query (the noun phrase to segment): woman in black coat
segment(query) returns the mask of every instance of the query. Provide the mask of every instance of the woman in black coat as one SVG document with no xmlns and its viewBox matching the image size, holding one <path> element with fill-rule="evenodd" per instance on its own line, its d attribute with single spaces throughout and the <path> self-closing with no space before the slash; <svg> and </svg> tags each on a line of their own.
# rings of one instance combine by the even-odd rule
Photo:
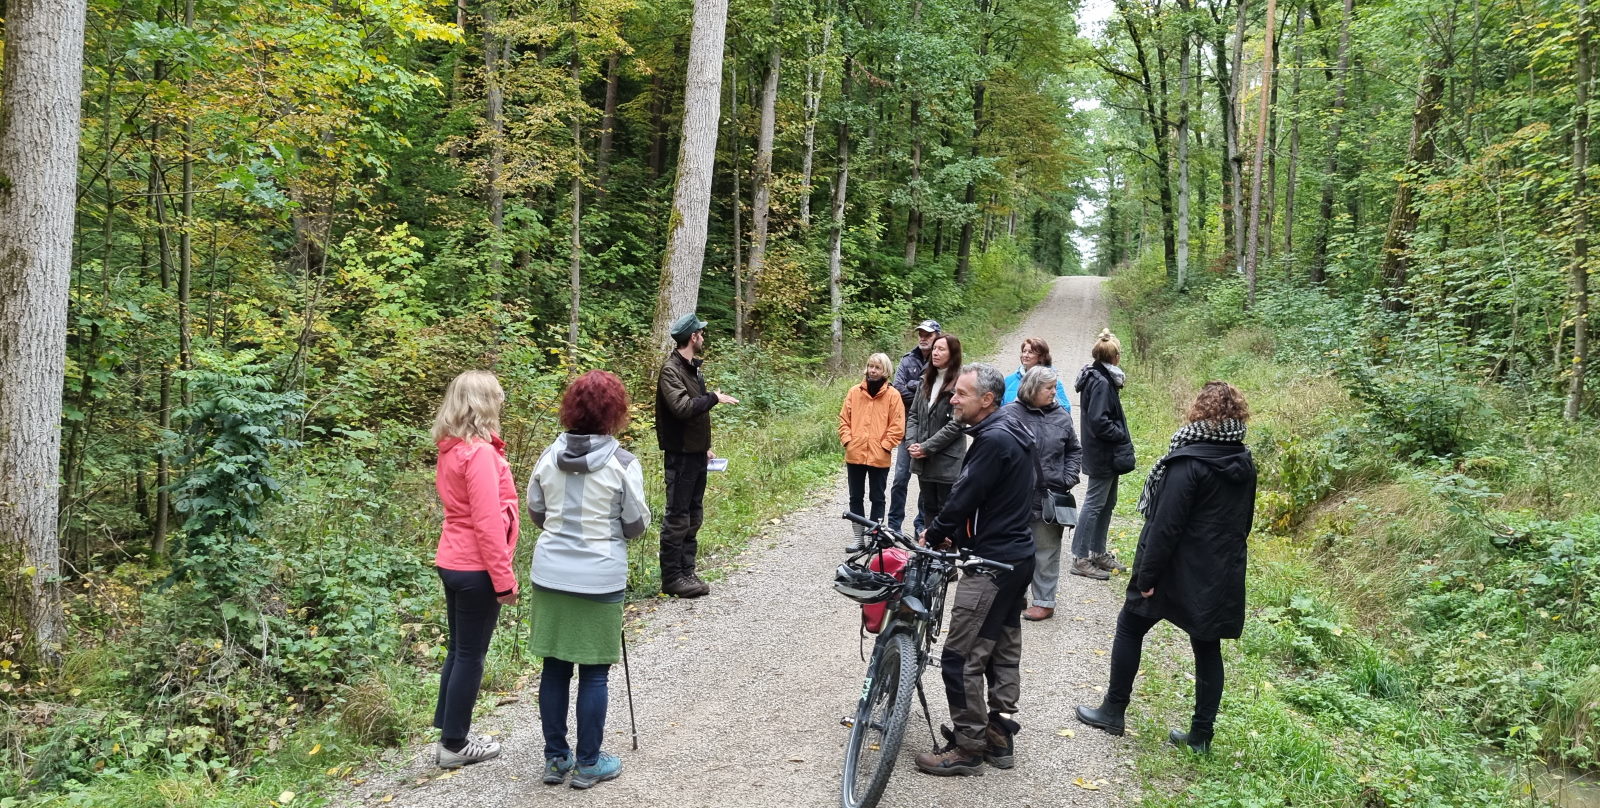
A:
<svg viewBox="0 0 1600 808">
<path fill-rule="evenodd" d="M 1189 634 L 1195 658 L 1195 708 L 1189 732 L 1172 731 L 1168 738 L 1176 745 L 1208 753 L 1224 682 L 1220 641 L 1241 636 L 1245 610 L 1246 540 L 1252 526 L 1257 473 L 1251 454 L 1243 443 L 1249 410 L 1240 390 L 1222 381 L 1208 382 L 1189 409 L 1187 423 L 1174 434 L 1169 452 L 1153 469 L 1138 503 L 1146 521 L 1139 540 L 1124 607 L 1119 616 L 1111 656 L 1110 682 L 1100 708 L 1077 707 L 1078 720 L 1114 735 L 1123 734 L 1125 712 L 1139 665 L 1144 635 L 1158 622 L 1168 620 Z"/>
</svg>

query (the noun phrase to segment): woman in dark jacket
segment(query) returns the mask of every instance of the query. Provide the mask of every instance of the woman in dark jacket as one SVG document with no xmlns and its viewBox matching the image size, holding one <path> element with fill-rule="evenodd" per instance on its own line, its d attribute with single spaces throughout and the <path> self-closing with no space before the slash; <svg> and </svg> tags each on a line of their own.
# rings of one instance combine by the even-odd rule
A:
<svg viewBox="0 0 1600 808">
<path fill-rule="evenodd" d="M 1032 432 L 1038 468 L 1031 517 L 1035 549 L 1031 604 L 1023 613 L 1025 620 L 1038 621 L 1053 617 L 1059 580 L 1062 540 L 1067 524 L 1057 517 L 1053 498 L 1066 497 L 1079 480 L 1082 453 L 1070 413 L 1058 403 L 1056 391 L 1060 379 L 1055 369 L 1044 365 L 1035 365 L 1024 373 L 1019 383 L 1017 400 L 1007 406 L 1009 413 Z"/>
<path fill-rule="evenodd" d="M 1241 636 L 1245 611 L 1246 540 L 1252 526 L 1257 474 L 1250 451 L 1243 444 L 1249 410 L 1240 390 L 1222 381 L 1208 382 L 1189 409 L 1187 423 L 1174 434 L 1170 450 L 1152 470 L 1138 504 L 1146 518 L 1112 648 L 1110 682 L 1100 708 L 1077 707 L 1078 720 L 1118 736 L 1123 733 L 1124 715 L 1139 666 L 1144 635 L 1160 620 L 1168 620 L 1189 634 L 1195 658 L 1195 707 L 1189 732 L 1171 731 L 1168 739 L 1177 746 L 1208 753 L 1223 686 L 1223 666 L 1219 641 Z"/>
<path fill-rule="evenodd" d="M 1101 332 L 1091 350 L 1092 362 L 1080 371 L 1074 386 L 1080 397 L 1079 405 L 1084 475 L 1089 477 L 1072 544 L 1073 562 L 1070 570 L 1073 574 L 1100 580 L 1106 580 L 1112 570 L 1126 572 L 1127 568 L 1107 549 L 1108 532 L 1117 497 L 1118 477 L 1134 468 L 1134 450 L 1120 398 L 1126 376 L 1120 367 L 1120 341 L 1107 329 Z"/>
<path fill-rule="evenodd" d="M 952 418 L 951 396 L 962 365 L 961 343 L 953 334 L 941 334 L 933 343 L 924 377 L 907 415 L 906 438 L 913 471 L 918 477 L 920 507 L 928 524 L 938 515 L 960 470 L 968 444 L 961 425 Z"/>
</svg>

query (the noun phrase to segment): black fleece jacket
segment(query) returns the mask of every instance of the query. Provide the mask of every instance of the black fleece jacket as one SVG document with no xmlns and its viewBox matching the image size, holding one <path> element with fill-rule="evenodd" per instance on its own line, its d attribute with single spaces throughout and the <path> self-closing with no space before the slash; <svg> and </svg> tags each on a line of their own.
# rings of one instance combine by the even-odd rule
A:
<svg viewBox="0 0 1600 808">
<path fill-rule="evenodd" d="M 983 558 L 1009 563 L 1032 557 L 1035 549 L 1031 525 L 1031 511 L 1035 496 L 1036 463 L 1034 457 L 1035 439 L 1031 431 L 1003 407 L 965 431 L 973 440 L 967 451 L 959 474 L 940 514 L 926 529 L 928 544 L 935 545 L 945 538 L 952 538 L 957 545 Z"/>
</svg>

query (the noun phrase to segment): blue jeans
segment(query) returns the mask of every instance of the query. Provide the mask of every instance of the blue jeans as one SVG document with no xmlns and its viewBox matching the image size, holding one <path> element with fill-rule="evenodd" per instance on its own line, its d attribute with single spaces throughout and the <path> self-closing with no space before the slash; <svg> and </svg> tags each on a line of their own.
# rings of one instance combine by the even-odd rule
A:
<svg viewBox="0 0 1600 808">
<path fill-rule="evenodd" d="M 590 767 L 597 762 L 603 737 L 608 700 L 608 677 L 610 665 L 602 664 L 578 665 L 578 688 L 576 710 L 577 736 L 576 763 Z M 540 679 L 539 706 L 542 729 L 545 740 L 544 754 L 547 759 L 565 757 L 571 750 L 567 740 L 567 718 L 574 663 L 551 657 L 545 659 Z"/>
<path fill-rule="evenodd" d="M 1072 553 L 1075 558 L 1086 558 L 1106 551 L 1109 526 L 1116 501 L 1118 476 L 1104 477 L 1090 477 L 1087 481 L 1084 502 L 1079 511 L 1078 523 L 1073 532 Z"/>
<path fill-rule="evenodd" d="M 888 526 L 897 531 L 903 532 L 902 528 L 905 517 L 906 503 L 911 472 L 911 460 L 906 443 L 902 442 L 896 451 L 889 500 L 888 510 L 885 520 Z M 919 501 L 914 523 L 914 533 L 919 533 L 923 529 L 925 516 Z"/>
</svg>

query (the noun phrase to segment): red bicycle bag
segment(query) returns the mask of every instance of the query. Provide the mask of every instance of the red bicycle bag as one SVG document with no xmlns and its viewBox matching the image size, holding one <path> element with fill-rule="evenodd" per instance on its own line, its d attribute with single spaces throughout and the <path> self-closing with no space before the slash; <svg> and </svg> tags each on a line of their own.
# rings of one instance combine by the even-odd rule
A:
<svg viewBox="0 0 1600 808">
<path fill-rule="evenodd" d="M 905 575 L 904 569 L 909 559 L 909 553 L 899 548 L 889 548 L 881 552 L 873 555 L 868 562 L 868 567 L 873 570 L 887 573 L 903 582 Z M 880 631 L 886 614 L 886 603 L 861 605 L 863 624 L 867 632 L 875 634 Z"/>
</svg>

